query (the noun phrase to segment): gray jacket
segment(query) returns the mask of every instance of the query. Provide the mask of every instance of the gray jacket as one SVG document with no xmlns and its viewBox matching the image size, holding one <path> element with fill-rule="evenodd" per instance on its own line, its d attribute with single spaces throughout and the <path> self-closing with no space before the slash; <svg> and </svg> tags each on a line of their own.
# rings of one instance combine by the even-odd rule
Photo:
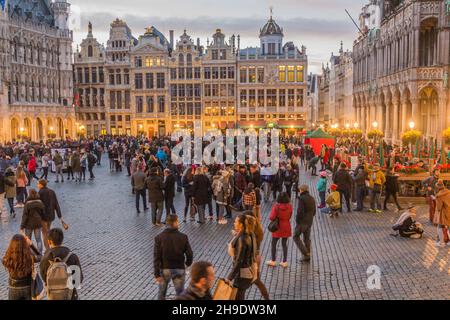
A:
<svg viewBox="0 0 450 320">
<path fill-rule="evenodd" d="M 142 190 L 146 188 L 146 182 L 145 184 L 146 178 L 146 177 L 145 173 L 141 171 L 136 171 L 132 176 L 131 183 L 135 191 L 136 190 Z"/>
</svg>

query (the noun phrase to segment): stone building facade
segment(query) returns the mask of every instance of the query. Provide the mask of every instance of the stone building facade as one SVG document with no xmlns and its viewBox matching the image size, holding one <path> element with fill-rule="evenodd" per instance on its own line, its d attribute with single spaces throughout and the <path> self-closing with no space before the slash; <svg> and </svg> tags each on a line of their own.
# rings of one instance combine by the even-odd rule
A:
<svg viewBox="0 0 450 320">
<path fill-rule="evenodd" d="M 105 92 L 105 72 L 104 68 L 106 59 L 105 54 L 105 49 L 93 36 L 91 23 L 89 23 L 87 36 L 77 48 L 74 59 L 76 67 L 74 69 L 74 82 L 78 84 L 75 93 L 75 105 L 77 116 L 76 128 L 78 135 L 86 136 L 106 134 L 106 115 Z"/>
<path fill-rule="evenodd" d="M 383 131 L 387 140 L 393 143 L 399 143 L 403 132 L 409 130 L 410 124 L 429 138 L 436 137 L 440 138 L 442 132 L 450 123 L 448 75 L 450 66 L 450 16 L 444 0 L 436 1 L 419 1 L 415 0 L 391 1 L 371 1 L 380 8 L 380 25 L 369 28 L 365 25 L 361 25 L 362 32 L 354 43 L 353 53 L 354 73 L 354 97 L 355 115 L 365 132 L 375 126 Z"/>
<path fill-rule="evenodd" d="M 329 64 L 322 68 L 322 78 L 320 84 L 321 108 L 319 119 L 319 123 L 325 126 L 337 125 L 342 128 L 350 126 L 354 126 L 356 121 L 353 104 L 353 66 L 352 53 L 343 49 L 343 44 L 342 41 L 338 56 L 332 53 Z"/>
<path fill-rule="evenodd" d="M 185 31 L 175 44 L 170 30 L 170 42 L 155 27 L 151 27 L 138 39 L 134 38 L 130 29 L 124 21 L 117 19 L 111 24 L 110 35 L 106 48 L 102 50 L 88 30 L 88 36 L 82 43 L 81 53 L 77 53 L 74 66 L 77 91 L 85 94 L 87 88 L 91 92 L 95 88 L 79 81 L 76 73 L 95 66 L 99 70 L 103 58 L 104 84 L 96 83 L 97 94 L 104 87 L 105 107 L 99 106 L 94 109 L 81 107 L 84 97 L 77 99 L 77 118 L 79 125 L 89 136 L 100 133 L 125 134 L 165 135 L 179 128 L 194 128 L 194 120 L 200 120 L 204 129 L 220 129 L 277 126 L 292 133 L 305 127 L 308 116 L 307 103 L 307 59 L 305 46 L 299 49 L 291 42 L 284 44 L 282 30 L 271 17 L 260 31 L 261 47 L 240 50 L 240 37 L 233 35 L 227 41 L 223 32 L 218 28 L 204 48 L 198 38 L 195 43 Z M 104 51 L 103 56 L 90 59 L 85 55 L 90 45 Z"/>
<path fill-rule="evenodd" d="M 300 50 L 291 42 L 283 43 L 284 34 L 282 29 L 271 16 L 260 32 L 261 48 L 248 48 L 239 50 L 237 65 L 238 122 L 239 127 L 252 127 L 256 128 L 277 127 L 289 134 L 294 134 L 307 126 L 307 118 L 308 114 L 306 97 L 307 93 L 307 57 L 304 45 Z"/>
<path fill-rule="evenodd" d="M 36 141 L 52 138 L 75 137 L 75 114 L 73 106 L 72 47 L 72 33 L 68 25 L 68 20 L 70 4 L 63 0 L 52 2 L 46 0 L 32 1 L 24 1 L 10 0 L 5 8 L 0 13 L 0 135 L 0 141 L 10 141 L 16 139 L 25 138 Z"/>
</svg>

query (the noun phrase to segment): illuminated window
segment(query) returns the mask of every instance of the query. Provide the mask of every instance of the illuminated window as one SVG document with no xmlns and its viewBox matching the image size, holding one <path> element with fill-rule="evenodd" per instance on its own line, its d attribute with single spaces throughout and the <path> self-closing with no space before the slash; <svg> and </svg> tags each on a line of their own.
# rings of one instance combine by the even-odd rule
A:
<svg viewBox="0 0 450 320">
<path fill-rule="evenodd" d="M 240 101 L 241 107 L 247 107 L 247 90 L 241 90 L 240 95 Z"/>
<path fill-rule="evenodd" d="M 279 81 L 282 82 L 286 82 L 286 67 L 284 66 L 279 66 Z"/>
<path fill-rule="evenodd" d="M 156 59 L 156 66 L 159 66 L 157 67 L 161 66 L 161 58 L 159 57 L 157 58 Z"/>
<path fill-rule="evenodd" d="M 288 66 L 288 82 L 294 82 L 295 80 L 295 70 L 294 66 Z"/>
<path fill-rule="evenodd" d="M 303 66 L 297 66 L 297 82 L 303 82 Z"/>
<path fill-rule="evenodd" d="M 242 83 L 246 83 L 247 81 L 247 69 L 245 67 L 241 67 L 240 70 L 240 82 Z"/>
<path fill-rule="evenodd" d="M 249 83 L 256 83 L 256 68 L 254 67 L 249 67 L 248 74 L 249 72 Z"/>
<path fill-rule="evenodd" d="M 145 60 L 145 66 L 147 67 L 151 67 L 153 66 L 153 62 L 152 58 L 148 57 L 146 57 Z"/>
<path fill-rule="evenodd" d="M 258 83 L 264 83 L 264 67 L 258 67 Z"/>
</svg>

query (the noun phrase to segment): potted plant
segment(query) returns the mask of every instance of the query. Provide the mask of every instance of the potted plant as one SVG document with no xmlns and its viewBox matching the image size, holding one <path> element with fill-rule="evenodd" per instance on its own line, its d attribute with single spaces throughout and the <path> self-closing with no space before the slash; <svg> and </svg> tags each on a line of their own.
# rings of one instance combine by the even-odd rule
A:
<svg viewBox="0 0 450 320">
<path fill-rule="evenodd" d="M 382 138 L 384 137 L 384 133 L 381 131 L 377 129 L 373 129 L 367 133 L 367 135 L 369 139 Z"/>
<path fill-rule="evenodd" d="M 446 144 L 450 144 L 450 127 L 446 129 L 445 129 L 442 134 L 443 136 L 443 138 Z"/>
<path fill-rule="evenodd" d="M 402 141 L 405 146 L 410 145 L 410 144 L 413 145 L 422 137 L 422 133 L 420 131 L 416 130 L 412 130 L 405 132 L 402 136 Z"/>
</svg>

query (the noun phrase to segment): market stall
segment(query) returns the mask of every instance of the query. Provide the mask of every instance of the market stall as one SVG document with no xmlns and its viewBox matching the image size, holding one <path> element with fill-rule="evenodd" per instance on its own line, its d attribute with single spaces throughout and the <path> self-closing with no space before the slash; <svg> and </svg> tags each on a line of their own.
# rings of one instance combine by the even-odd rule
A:
<svg viewBox="0 0 450 320">
<path fill-rule="evenodd" d="M 335 148 L 335 138 L 322 130 L 323 129 L 319 128 L 318 129 L 311 133 L 306 136 L 305 143 L 306 144 L 310 145 L 313 149 L 313 150 L 316 155 L 321 153 L 320 152 L 322 147 L 322 145 L 326 145 L 328 147 Z"/>
</svg>

